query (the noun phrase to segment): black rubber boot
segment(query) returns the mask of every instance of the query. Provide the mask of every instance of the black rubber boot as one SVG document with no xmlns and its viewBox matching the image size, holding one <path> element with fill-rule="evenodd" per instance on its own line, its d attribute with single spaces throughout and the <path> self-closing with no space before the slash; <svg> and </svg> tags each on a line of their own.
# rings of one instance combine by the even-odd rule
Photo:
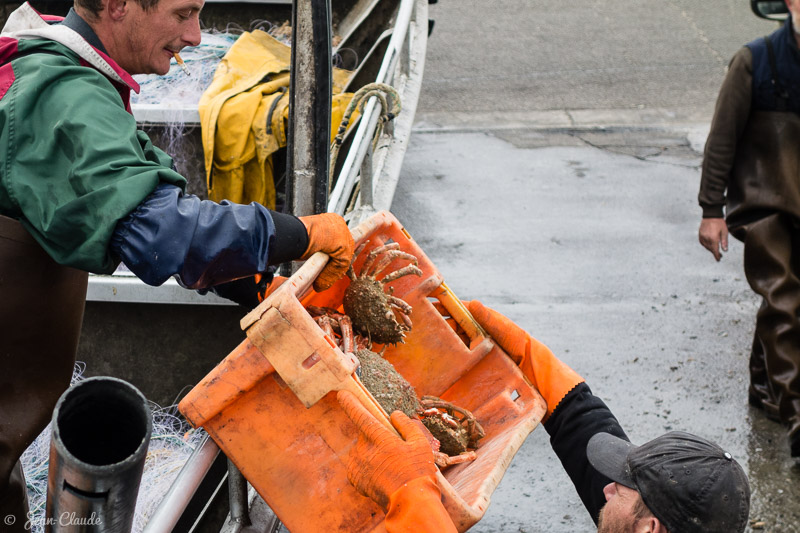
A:
<svg viewBox="0 0 800 533">
<path fill-rule="evenodd" d="M 780 422 L 780 418 L 776 400 L 769 383 L 766 367 L 764 351 L 762 343 L 757 332 L 754 335 L 749 366 L 750 376 L 750 385 L 748 397 L 749 404 L 763 411 L 768 419 L 773 421 Z M 766 305 L 764 301 L 762 308 Z"/>
</svg>

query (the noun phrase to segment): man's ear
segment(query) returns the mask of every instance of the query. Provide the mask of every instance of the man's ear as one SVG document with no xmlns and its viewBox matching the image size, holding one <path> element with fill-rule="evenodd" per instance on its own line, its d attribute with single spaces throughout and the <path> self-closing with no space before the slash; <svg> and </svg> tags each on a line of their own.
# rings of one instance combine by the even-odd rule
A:
<svg viewBox="0 0 800 533">
<path fill-rule="evenodd" d="M 638 520 L 635 526 L 635 533 L 669 533 L 665 526 L 661 523 L 659 519 L 651 515 L 649 517 Z"/>
<path fill-rule="evenodd" d="M 655 533 L 669 533 L 667 529 L 660 521 L 660 520 L 654 517 L 651 517 L 651 521 L 653 522 L 653 527 L 652 532 Z"/>
<path fill-rule="evenodd" d="M 115 21 L 119 21 L 125 17 L 129 9 L 128 0 L 107 0 L 107 11 L 110 18 Z"/>
</svg>

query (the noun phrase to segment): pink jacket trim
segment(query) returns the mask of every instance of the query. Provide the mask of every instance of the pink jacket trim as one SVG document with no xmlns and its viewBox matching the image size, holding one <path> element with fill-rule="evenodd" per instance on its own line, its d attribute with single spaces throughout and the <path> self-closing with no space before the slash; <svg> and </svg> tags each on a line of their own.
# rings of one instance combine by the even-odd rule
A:
<svg viewBox="0 0 800 533">
<path fill-rule="evenodd" d="M 0 67 L 0 100 L 4 97 L 8 90 L 12 85 L 15 79 L 15 74 L 12 67 L 11 63 L 6 63 Z"/>
</svg>

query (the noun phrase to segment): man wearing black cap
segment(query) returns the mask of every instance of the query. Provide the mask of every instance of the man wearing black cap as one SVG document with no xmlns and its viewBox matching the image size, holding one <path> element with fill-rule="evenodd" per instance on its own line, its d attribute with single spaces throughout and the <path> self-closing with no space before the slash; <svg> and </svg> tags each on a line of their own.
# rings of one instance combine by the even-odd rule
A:
<svg viewBox="0 0 800 533">
<path fill-rule="evenodd" d="M 626 440 L 607 433 L 596 433 L 589 441 L 586 451 L 589 463 L 600 474 L 613 481 L 603 489 L 608 502 L 599 512 L 598 530 L 611 532 L 633 530 L 616 527 L 627 522 L 650 522 L 650 531 L 695 532 L 731 532 L 744 531 L 749 512 L 749 485 L 745 473 L 731 455 L 715 444 L 689 433 L 673 431 L 637 447 Z"/>
<path fill-rule="evenodd" d="M 705 439 L 684 432 L 671 432 L 639 446 L 631 444 L 618 422 L 603 401 L 595 396 L 581 377 L 553 355 L 551 351 L 507 318 L 475 301 L 467 303 L 471 314 L 516 363 L 548 404 L 543 424 L 551 439 L 551 444 L 601 533 L 633 532 L 640 533 L 739 533 L 745 530 L 749 513 L 750 491 L 745 472 L 729 453 Z M 436 468 L 428 442 L 418 425 L 400 412 L 391 413 L 391 422 L 403 438 L 399 438 L 374 419 L 351 393 L 339 392 L 339 402 L 361 433 L 347 465 L 349 479 L 361 493 L 373 499 L 386 510 L 386 531 L 450 532 L 457 531 L 442 503 L 436 480 Z"/>
</svg>

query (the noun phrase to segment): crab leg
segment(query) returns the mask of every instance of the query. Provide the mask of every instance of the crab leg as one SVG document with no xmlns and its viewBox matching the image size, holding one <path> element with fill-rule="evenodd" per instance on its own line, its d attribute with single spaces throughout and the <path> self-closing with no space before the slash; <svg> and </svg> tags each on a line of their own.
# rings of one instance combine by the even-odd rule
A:
<svg viewBox="0 0 800 533">
<path fill-rule="evenodd" d="M 391 250 L 382 255 L 378 262 L 371 268 L 367 275 L 375 277 L 385 269 L 386 269 L 391 262 L 396 259 L 402 259 L 407 260 L 415 266 L 418 262 L 416 257 L 400 250 Z"/>
<path fill-rule="evenodd" d="M 358 350 L 369 348 L 371 345 L 370 340 L 360 334 L 356 334 L 354 338 L 355 342 L 355 348 Z"/>
<path fill-rule="evenodd" d="M 455 456 L 449 456 L 441 452 L 434 451 L 434 461 L 436 465 L 442 468 L 453 465 L 476 460 L 478 455 L 473 451 L 464 452 Z"/>
<path fill-rule="evenodd" d="M 402 322 L 403 320 L 403 325 L 408 329 L 406 330 L 411 330 L 413 326 L 412 322 L 409 316 L 401 311 L 400 315 Z M 393 317 L 395 316 L 394 314 Z"/>
<path fill-rule="evenodd" d="M 450 458 L 447 454 L 438 451 L 434 451 L 434 461 L 436 465 L 443 468 L 448 466 L 448 462 Z"/>
<path fill-rule="evenodd" d="M 465 418 L 474 418 L 471 412 L 465 409 L 461 408 L 439 398 L 432 396 L 423 396 L 422 401 L 425 407 L 434 407 L 447 410 L 451 417 L 454 412 L 457 412 Z"/>
<path fill-rule="evenodd" d="M 346 353 L 354 353 L 354 349 L 355 343 L 351 319 L 348 316 L 344 315 L 339 319 L 339 324 L 342 337 L 342 350 Z"/>
<path fill-rule="evenodd" d="M 467 451 L 460 454 L 456 456 L 452 456 L 448 457 L 447 462 L 447 466 L 458 464 L 466 462 L 473 461 L 477 459 L 477 455 L 475 451 Z"/>
<path fill-rule="evenodd" d="M 408 265 L 391 273 L 384 277 L 381 281 L 384 285 L 399 278 L 404 276 L 413 274 L 419 276 L 421 276 L 423 273 L 421 269 L 414 265 Z"/>
<path fill-rule="evenodd" d="M 403 314 L 409 315 L 412 311 L 412 307 L 408 303 L 401 299 L 393 296 L 387 296 L 388 302 L 393 306 L 401 310 Z"/>
<path fill-rule="evenodd" d="M 357 278 L 354 272 L 353 265 L 357 256 L 362 252 L 367 243 L 368 242 L 364 242 L 357 247 L 354 252 L 351 261 L 349 268 L 348 266 L 347 274 L 351 281 L 355 281 Z"/>
<path fill-rule="evenodd" d="M 387 300 L 390 306 L 399 310 L 399 314 L 404 324 L 408 330 L 412 329 L 413 325 L 409 316 L 412 309 L 407 303 L 400 299 L 389 295 L 387 295 Z M 391 311 L 387 311 L 387 317 L 396 320 L 396 315 Z"/>
<path fill-rule="evenodd" d="M 460 425 L 456 419 L 446 413 L 441 416 L 441 420 L 446 424 L 452 428 L 457 430 L 460 426 Z"/>
<path fill-rule="evenodd" d="M 327 315 L 323 315 L 315 318 L 315 320 L 326 335 L 335 340 L 335 337 L 331 318 Z"/>
<path fill-rule="evenodd" d="M 369 273 L 374 262 L 379 255 L 392 250 L 397 250 L 400 245 L 396 242 L 377 247 L 370 252 L 367 257 L 361 269 L 361 275 L 363 276 Z"/>
<path fill-rule="evenodd" d="M 321 307 L 310 305 L 306 307 L 306 309 L 312 317 L 319 318 L 317 317 L 326 316 L 330 317 L 334 319 L 338 319 L 344 316 L 335 309 L 327 307 Z"/>
</svg>

